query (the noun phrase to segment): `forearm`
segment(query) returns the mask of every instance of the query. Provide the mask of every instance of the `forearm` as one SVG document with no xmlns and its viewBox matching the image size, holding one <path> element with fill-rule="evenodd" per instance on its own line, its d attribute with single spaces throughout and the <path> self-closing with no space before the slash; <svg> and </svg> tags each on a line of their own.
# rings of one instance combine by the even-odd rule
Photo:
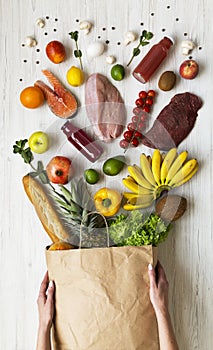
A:
<svg viewBox="0 0 213 350">
<path fill-rule="evenodd" d="M 156 313 L 159 334 L 160 348 L 162 350 L 179 350 L 178 346 L 173 329 L 170 316 L 168 310 L 165 310 L 157 312 Z"/>
<path fill-rule="evenodd" d="M 36 350 L 51 350 L 50 330 L 50 328 L 39 327 L 38 332 L 37 339 L 37 343 Z"/>
</svg>

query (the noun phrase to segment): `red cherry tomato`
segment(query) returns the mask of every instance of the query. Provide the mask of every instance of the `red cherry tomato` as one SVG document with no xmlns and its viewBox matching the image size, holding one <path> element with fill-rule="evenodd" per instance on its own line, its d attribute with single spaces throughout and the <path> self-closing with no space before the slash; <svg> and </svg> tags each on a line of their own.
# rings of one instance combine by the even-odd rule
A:
<svg viewBox="0 0 213 350">
<path fill-rule="evenodd" d="M 136 106 L 140 106 L 139 107 L 141 106 L 141 108 L 144 104 L 144 100 L 140 98 L 135 101 Z"/>
<path fill-rule="evenodd" d="M 142 110 L 147 113 L 151 112 L 150 111 L 150 107 L 147 105 L 145 105 Z"/>
<path fill-rule="evenodd" d="M 125 131 L 123 135 L 125 139 L 125 140 L 130 141 L 133 136 L 133 131 L 127 130 L 129 131 Z"/>
<path fill-rule="evenodd" d="M 139 97 L 142 99 L 146 99 L 147 95 L 147 92 L 145 91 L 140 91 L 139 93 Z"/>
<path fill-rule="evenodd" d="M 143 115 L 141 115 L 140 120 L 142 122 L 146 122 L 149 117 L 150 116 L 146 113 L 143 113 Z"/>
<path fill-rule="evenodd" d="M 143 131 L 145 129 L 146 125 L 144 122 L 140 122 L 138 125 L 138 130 Z"/>
<path fill-rule="evenodd" d="M 142 111 L 142 108 L 140 107 L 136 107 L 133 109 L 133 113 L 136 115 L 140 115 Z"/>
<path fill-rule="evenodd" d="M 148 97 L 145 102 L 145 105 L 147 105 L 151 106 L 153 103 L 153 98 L 152 97 Z"/>
<path fill-rule="evenodd" d="M 135 137 L 140 139 L 144 136 L 138 131 L 135 131 L 134 136 Z"/>
<path fill-rule="evenodd" d="M 129 147 L 129 142 L 127 140 L 123 139 L 120 141 L 120 147 L 126 149 Z"/>
<path fill-rule="evenodd" d="M 139 122 L 140 117 L 138 116 L 133 116 L 132 118 L 132 122 L 136 124 Z"/>
<path fill-rule="evenodd" d="M 156 94 L 154 90 L 149 90 L 147 94 L 148 96 L 155 97 L 155 93 Z"/>
<path fill-rule="evenodd" d="M 139 144 L 139 142 L 137 138 L 135 136 L 131 141 L 131 145 L 135 147 L 137 147 Z"/>
<path fill-rule="evenodd" d="M 127 129 L 130 131 L 134 131 L 136 129 L 136 125 L 134 123 L 130 123 L 127 125 Z"/>
</svg>

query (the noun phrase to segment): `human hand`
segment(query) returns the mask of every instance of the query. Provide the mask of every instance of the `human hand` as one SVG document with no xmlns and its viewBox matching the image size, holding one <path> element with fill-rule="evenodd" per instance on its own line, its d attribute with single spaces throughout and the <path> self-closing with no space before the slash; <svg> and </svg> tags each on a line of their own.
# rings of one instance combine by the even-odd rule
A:
<svg viewBox="0 0 213 350">
<path fill-rule="evenodd" d="M 158 262 L 156 268 L 156 272 L 155 270 L 151 264 L 149 264 L 148 269 L 149 276 L 150 280 L 150 299 L 156 314 L 163 313 L 167 313 L 168 311 L 168 290 L 169 286 L 164 269 L 163 268 L 159 261 Z"/>
<path fill-rule="evenodd" d="M 49 281 L 48 272 L 46 272 L 46 273 L 41 284 L 37 301 L 39 316 L 39 327 L 43 328 L 44 330 L 49 329 L 51 328 L 54 312 L 54 291 L 55 289 L 53 281 Z"/>
</svg>

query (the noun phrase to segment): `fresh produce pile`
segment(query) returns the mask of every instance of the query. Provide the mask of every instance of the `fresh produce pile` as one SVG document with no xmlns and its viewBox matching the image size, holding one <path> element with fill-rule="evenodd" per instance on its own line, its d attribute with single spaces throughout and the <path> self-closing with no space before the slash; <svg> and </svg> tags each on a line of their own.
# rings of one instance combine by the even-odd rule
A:
<svg viewBox="0 0 213 350">
<path fill-rule="evenodd" d="M 118 90 L 106 76 L 95 72 L 85 81 L 83 58 L 86 53 L 91 60 L 104 54 L 105 46 L 101 41 L 92 43 L 84 50 L 79 48 L 79 31 L 68 33 L 74 45 L 73 53 L 80 66 L 71 66 L 66 73 L 66 78 L 69 85 L 75 88 L 85 83 L 85 103 L 87 115 L 97 140 L 92 139 L 85 130 L 77 128 L 69 119 L 78 115 L 79 99 L 62 85 L 61 81 L 50 71 L 43 68 L 42 72 L 52 87 L 38 79 L 33 86 L 27 87 L 20 92 L 20 101 L 23 106 L 30 109 L 39 108 L 45 101 L 54 115 L 67 121 L 61 129 L 71 144 L 93 164 L 103 152 L 100 141 L 107 145 L 123 135 L 119 143 L 121 152 L 124 148 L 124 153 L 107 159 L 102 163 L 102 169 L 86 168 L 82 176 L 74 175 L 75 164 L 72 160 L 62 155 L 56 155 L 44 166 L 42 160 L 38 161 L 37 166 L 33 165 L 34 153 L 41 154 L 47 151 L 50 146 L 48 134 L 42 131 L 35 131 L 29 138 L 17 141 L 13 147 L 13 152 L 21 155 L 25 162 L 31 166 L 32 171 L 22 179 L 24 188 L 53 244 L 51 250 L 78 248 L 81 234 L 81 247 L 95 247 L 106 246 L 107 232 L 109 232 L 111 245 L 151 245 L 156 246 L 167 238 L 172 222 L 180 218 L 186 210 L 187 202 L 184 197 L 169 192 L 189 181 L 198 170 L 198 163 L 195 158 L 187 160 L 188 151 L 178 153 L 177 147 L 187 136 L 193 128 L 202 103 L 199 97 L 189 92 L 175 95 L 167 106 L 160 112 L 151 129 L 147 132 L 147 123 L 157 92 L 153 89 L 139 91 L 131 117 L 126 115 L 125 103 Z M 173 42 L 165 36 L 160 42 L 153 45 L 139 64 L 132 72 L 133 77 L 145 84 L 166 57 Z M 112 66 L 110 73 L 113 80 L 122 81 L 126 76 L 126 67 L 132 64 L 134 57 L 139 55 L 143 46 L 149 45 L 154 36 L 151 32 L 144 30 L 139 37 L 138 44 L 133 50 L 132 56 L 126 66 L 118 63 Z M 52 64 L 62 64 L 67 59 L 66 48 L 59 40 L 53 40 L 46 45 L 46 55 Z M 102 178 L 107 176 L 114 177 L 127 170 L 128 172 L 121 182 L 122 189 L 114 189 L 100 186 L 94 193 L 92 186 L 97 185 Z M 185 79 L 194 79 L 199 71 L 198 63 L 192 60 L 186 60 L 180 64 L 179 75 Z M 151 155 L 141 154 L 137 164 L 127 164 L 125 153 L 140 145 L 155 149 Z M 158 84 L 159 90 L 169 91 L 176 85 L 176 74 L 172 71 L 166 71 L 160 76 Z M 79 29 L 88 34 L 92 31 L 92 24 L 86 20 L 79 23 Z M 185 55 L 196 47 L 192 41 L 186 41 L 181 44 Z M 134 32 L 126 32 L 125 45 L 129 45 L 138 38 Z M 27 37 L 25 45 L 32 48 L 37 44 L 34 38 Z M 115 56 L 106 56 L 106 64 L 115 64 Z M 42 27 L 45 23 L 39 18 L 38 25 Z M 127 131 L 123 130 L 127 119 Z M 71 187 L 66 186 L 70 181 Z M 164 48 L 161 54 L 160 48 Z"/>
</svg>

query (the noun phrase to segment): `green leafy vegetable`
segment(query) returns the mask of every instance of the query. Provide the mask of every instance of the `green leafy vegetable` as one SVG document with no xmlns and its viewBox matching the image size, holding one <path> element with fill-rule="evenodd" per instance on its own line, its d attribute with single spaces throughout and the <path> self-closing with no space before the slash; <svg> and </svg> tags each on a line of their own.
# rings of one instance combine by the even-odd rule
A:
<svg viewBox="0 0 213 350">
<path fill-rule="evenodd" d="M 139 43 L 137 47 L 133 49 L 133 53 L 131 58 L 127 65 L 128 66 L 129 66 L 134 58 L 135 57 L 139 55 L 141 51 L 140 50 L 140 46 L 145 46 L 149 44 L 149 39 L 150 41 L 153 37 L 155 35 L 151 32 L 147 32 L 146 30 L 143 30 L 141 35 L 139 39 Z"/>
<path fill-rule="evenodd" d="M 81 61 L 82 53 L 78 46 L 78 31 L 73 31 L 75 32 L 70 32 L 69 34 L 72 40 L 73 38 L 74 42 L 75 40 L 76 50 L 74 50 L 74 56 L 77 58 L 79 58 L 81 69 L 82 70 L 83 70 L 82 59 Z"/>
<path fill-rule="evenodd" d="M 115 219 L 109 222 L 109 231 L 111 239 L 119 246 L 129 245 L 134 246 L 151 245 L 156 246 L 160 243 L 164 241 L 167 237 L 171 227 L 171 225 L 166 225 L 160 217 L 153 213 L 147 216 L 142 214 L 139 210 L 132 211 L 128 216 L 124 215 L 125 214 L 117 215 Z"/>
</svg>

